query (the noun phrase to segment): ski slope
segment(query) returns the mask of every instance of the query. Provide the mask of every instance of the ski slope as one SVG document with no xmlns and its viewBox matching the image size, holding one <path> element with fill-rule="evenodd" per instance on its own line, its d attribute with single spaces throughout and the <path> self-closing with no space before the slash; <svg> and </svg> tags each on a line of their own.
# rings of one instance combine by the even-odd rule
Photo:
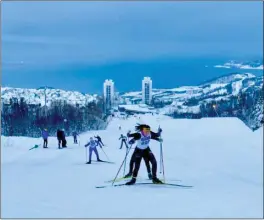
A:
<svg viewBox="0 0 264 220">
<path fill-rule="evenodd" d="M 27 150 L 37 144 L 42 144 L 42 138 L 10 137 L 2 137 L 1 149 L 2 181 L 1 201 L 2 218 L 263 218 L 263 142 L 263 128 L 253 132 L 249 129 L 239 120 L 235 118 L 216 118 L 196 120 L 172 119 L 165 116 L 144 115 L 139 119 L 132 117 L 126 120 L 118 119 L 113 119 L 106 130 L 86 132 L 80 135 L 80 145 L 73 143 L 73 137 L 67 137 L 68 149 L 57 150 L 57 141 L 55 137 L 49 138 L 48 149 L 39 148 L 29 151 Z M 149 124 L 155 132 L 160 124 L 163 130 L 163 150 L 166 182 L 181 184 L 192 185 L 193 188 L 166 187 L 161 185 L 147 185 L 112 187 L 98 189 L 94 186 L 109 185 L 106 181 L 114 178 L 125 155 L 125 148 L 119 151 L 120 143 L 119 138 L 121 133 L 126 134 L 128 130 L 133 130 L 137 122 L 144 122 Z M 99 163 L 95 162 L 90 165 L 85 164 L 85 150 L 83 146 L 88 141 L 90 136 L 99 134 L 106 146 L 104 150 L 115 164 Z M 158 164 L 158 177 L 162 178 L 159 165 L 160 155 L 159 143 L 152 141 L 150 146 L 156 157 Z M 143 179 L 147 177 L 146 167 L 142 160 L 139 175 L 142 179 L 139 181 L 150 182 Z M 107 160 L 102 151 L 98 149 L 101 159 Z M 118 130 L 118 125 L 122 125 L 122 131 Z M 132 149 L 128 156 L 130 160 Z M 120 174 L 124 174 L 122 169 Z"/>
</svg>

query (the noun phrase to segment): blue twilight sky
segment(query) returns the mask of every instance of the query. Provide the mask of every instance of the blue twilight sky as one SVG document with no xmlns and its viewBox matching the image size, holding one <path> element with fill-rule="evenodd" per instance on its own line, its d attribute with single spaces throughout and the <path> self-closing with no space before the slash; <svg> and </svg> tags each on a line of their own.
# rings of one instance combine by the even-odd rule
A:
<svg viewBox="0 0 264 220">
<path fill-rule="evenodd" d="M 101 92 L 104 79 L 111 78 L 115 80 L 117 89 L 121 91 L 139 89 L 141 84 L 140 80 L 145 76 L 152 76 L 154 87 L 160 87 L 164 88 L 195 84 L 212 77 L 223 74 L 226 70 L 216 70 L 210 66 L 220 64 L 230 59 L 248 60 L 262 58 L 263 38 L 263 7 L 262 2 L 160 2 L 155 1 L 151 2 L 94 2 L 88 1 L 76 2 L 28 1 L 26 2 L 2 2 L 2 82 L 3 86 L 35 88 L 46 85 L 58 88 L 88 92 Z M 204 65 L 210 65 L 205 71 Z"/>
</svg>

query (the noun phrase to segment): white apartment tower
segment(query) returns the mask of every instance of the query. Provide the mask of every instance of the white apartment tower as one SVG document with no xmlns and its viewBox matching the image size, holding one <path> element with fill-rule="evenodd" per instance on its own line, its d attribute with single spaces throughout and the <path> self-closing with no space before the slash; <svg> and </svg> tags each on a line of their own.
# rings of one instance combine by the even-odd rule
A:
<svg viewBox="0 0 264 220">
<path fill-rule="evenodd" d="M 111 80 L 105 80 L 103 88 L 104 90 L 104 102 L 105 110 L 106 112 L 112 108 L 113 107 L 114 97 L 114 82 Z"/>
<path fill-rule="evenodd" d="M 150 105 L 152 100 L 152 81 L 150 77 L 144 77 L 144 79 L 142 81 L 142 101 L 145 105 L 146 104 Z"/>
</svg>

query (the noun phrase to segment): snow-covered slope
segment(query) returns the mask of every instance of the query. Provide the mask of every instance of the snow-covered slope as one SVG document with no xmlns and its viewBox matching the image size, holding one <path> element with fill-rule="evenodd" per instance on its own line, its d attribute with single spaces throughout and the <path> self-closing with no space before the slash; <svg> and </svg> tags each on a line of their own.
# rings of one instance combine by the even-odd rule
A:
<svg viewBox="0 0 264 220">
<path fill-rule="evenodd" d="M 2 218 L 9 218 L 166 218 L 262 218 L 263 214 L 263 139 L 262 128 L 253 133 L 246 128 L 241 121 L 235 118 L 216 118 L 196 120 L 175 120 L 165 116 L 158 116 L 144 115 L 139 118 L 131 117 L 127 120 L 113 119 L 106 130 L 85 133 L 80 136 L 81 145 L 74 145 L 72 137 L 68 137 L 68 149 L 57 150 L 57 141 L 54 136 L 49 139 L 49 149 L 39 148 L 31 151 L 27 150 L 35 144 L 39 144 L 43 141 L 37 138 L 7 137 L 2 137 L 1 149 L 2 181 L 1 201 Z M 149 123 L 155 132 L 160 124 L 163 129 L 163 151 L 166 182 L 193 185 L 191 189 L 165 187 L 161 185 L 111 187 L 102 189 L 95 189 L 96 185 L 105 185 L 104 181 L 114 178 L 125 155 L 125 149 L 119 150 L 120 143 L 118 139 L 121 132 L 125 134 L 128 130 L 132 130 L 137 122 Z M 107 146 L 103 149 L 115 164 L 95 163 L 86 166 L 85 148 L 83 146 L 91 135 L 99 134 Z M 162 178 L 159 166 L 160 155 L 159 143 L 152 141 L 151 148 L 155 155 L 158 162 L 158 176 Z M 147 176 L 145 165 L 142 161 L 139 175 L 144 183 Z M 98 149 L 102 159 L 106 159 L 104 153 Z M 118 131 L 118 125 L 122 125 L 122 131 Z M 130 159 L 132 152 L 130 152 L 128 158 Z"/>
<path fill-rule="evenodd" d="M 16 98 L 20 101 L 20 98 L 24 98 L 25 102 L 28 104 L 41 104 L 43 107 L 45 104 L 45 93 L 46 95 L 46 103 L 48 107 L 50 105 L 52 101 L 65 101 L 70 104 L 77 104 L 84 105 L 89 102 L 96 100 L 97 95 L 82 94 L 82 93 L 75 91 L 67 91 L 59 89 L 48 88 L 46 89 L 43 88 L 37 89 L 13 88 L 9 87 L 2 87 L 1 90 L 1 94 L 2 102 L 5 103 L 9 103 L 10 99 L 12 98 Z"/>
</svg>

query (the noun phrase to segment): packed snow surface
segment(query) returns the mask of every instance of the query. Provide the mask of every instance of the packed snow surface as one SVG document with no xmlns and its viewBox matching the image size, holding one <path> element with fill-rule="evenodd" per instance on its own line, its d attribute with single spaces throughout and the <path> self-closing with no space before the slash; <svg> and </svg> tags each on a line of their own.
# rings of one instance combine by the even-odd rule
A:
<svg viewBox="0 0 264 220">
<path fill-rule="evenodd" d="M 125 120 L 114 118 L 106 130 L 85 132 L 79 136 L 80 144 L 73 144 L 73 137 L 67 137 L 69 148 L 58 150 L 56 137 L 49 137 L 48 149 L 39 148 L 29 151 L 35 144 L 42 144 L 42 138 L 12 137 L 2 137 L 1 147 L 2 183 L 1 200 L 2 218 L 9 218 L 263 218 L 263 129 L 261 128 L 254 132 L 249 129 L 238 118 L 218 118 L 195 120 L 180 119 L 176 120 L 165 116 L 145 115 L 139 118 L 133 116 Z M 134 131 L 134 126 L 138 123 L 149 123 L 153 131 L 157 131 L 159 124 L 162 128 L 165 177 L 166 182 L 194 186 L 190 188 L 168 187 L 161 185 L 141 185 L 114 187 L 98 189 L 94 186 L 109 185 L 106 181 L 114 178 L 120 166 L 125 155 L 125 146 L 120 151 L 120 133 L 126 134 L 128 130 Z M 114 164 L 92 162 L 90 165 L 86 164 L 86 150 L 84 146 L 90 137 L 98 134 L 101 136 L 105 145 L 104 150 L 107 155 Z M 164 178 L 160 172 L 160 144 L 153 140 L 150 145 L 156 157 L 158 165 L 158 178 Z M 138 181 L 149 182 L 144 162 L 142 160 Z M 107 160 L 102 150 L 98 149 L 101 159 Z M 127 157 L 130 161 L 133 148 Z M 119 176 L 123 175 L 123 168 L 122 168 Z M 121 124 L 122 130 L 118 129 Z"/>
</svg>

